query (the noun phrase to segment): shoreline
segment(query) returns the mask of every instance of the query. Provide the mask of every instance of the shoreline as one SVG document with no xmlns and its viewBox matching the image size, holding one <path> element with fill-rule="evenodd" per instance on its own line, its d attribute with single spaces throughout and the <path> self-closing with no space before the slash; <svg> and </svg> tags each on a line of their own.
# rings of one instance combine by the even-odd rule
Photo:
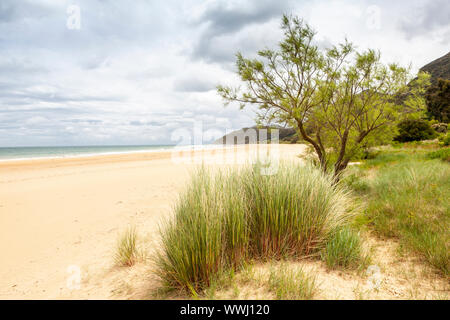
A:
<svg viewBox="0 0 450 320">
<path fill-rule="evenodd" d="M 106 153 L 87 155 L 80 155 L 64 157 L 46 157 L 19 159 L 0 160 L 0 174 L 16 171 L 23 169 L 30 169 L 34 170 L 38 169 L 86 165 L 96 165 L 133 162 L 146 162 L 154 160 L 170 160 L 174 165 L 201 164 L 203 160 L 208 163 L 227 164 L 226 160 L 242 164 L 242 161 L 253 159 L 256 153 L 266 150 L 272 150 L 279 147 L 283 144 L 246 144 L 244 145 L 221 145 L 193 146 L 182 147 L 170 149 L 160 149 L 156 150 Z M 299 153 L 303 152 L 304 145 L 300 144 L 295 144 L 288 148 L 297 148 Z M 0 183 L 4 180 L 0 178 Z M 221 162 L 216 160 L 223 160 Z"/>
<path fill-rule="evenodd" d="M 4 163 L 17 162 L 33 161 L 46 160 L 69 159 L 88 158 L 101 157 L 126 155 L 154 153 L 164 153 L 182 151 L 189 151 L 196 152 L 201 151 L 224 150 L 228 149 L 244 147 L 271 145 L 264 143 L 258 144 L 252 144 L 224 145 L 220 144 L 202 145 L 174 146 L 169 147 L 167 146 L 159 149 L 124 151 L 98 152 L 94 153 L 59 155 L 61 156 L 34 156 L 23 158 L 0 158 L 0 165 Z"/>
</svg>

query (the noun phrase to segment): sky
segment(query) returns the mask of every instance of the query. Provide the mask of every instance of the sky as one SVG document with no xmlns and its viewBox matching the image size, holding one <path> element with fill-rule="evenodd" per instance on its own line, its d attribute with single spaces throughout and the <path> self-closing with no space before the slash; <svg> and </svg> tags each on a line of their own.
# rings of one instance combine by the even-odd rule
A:
<svg viewBox="0 0 450 320">
<path fill-rule="evenodd" d="M 450 7 L 447 0 L 374 0 L 370 1 L 282 0 L 215 1 L 91 0 L 0 0 L 0 147 L 25 146 L 179 144 L 189 132 L 202 131 L 204 143 L 235 129 L 254 125 L 254 106 L 241 111 L 236 105 L 224 106 L 215 89 L 218 84 L 238 84 L 235 65 L 235 54 L 239 51 L 248 56 L 254 56 L 259 49 L 274 48 L 281 39 L 280 20 L 283 13 L 300 16 L 317 31 L 316 42 L 322 49 L 343 41 L 346 37 L 360 49 L 373 48 L 380 50 L 384 62 L 396 62 L 411 66 L 414 72 L 424 65 L 448 53 L 450 41 Z"/>
</svg>

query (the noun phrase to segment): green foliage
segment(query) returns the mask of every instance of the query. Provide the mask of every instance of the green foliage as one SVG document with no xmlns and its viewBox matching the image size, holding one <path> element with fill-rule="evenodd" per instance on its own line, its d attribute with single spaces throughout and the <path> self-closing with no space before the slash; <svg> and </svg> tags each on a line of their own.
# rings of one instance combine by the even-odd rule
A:
<svg viewBox="0 0 450 320">
<path fill-rule="evenodd" d="M 450 123 L 450 80 L 446 79 L 438 79 L 438 81 L 429 88 L 426 95 L 427 107 L 427 112 L 430 117 L 435 119 L 441 122 Z"/>
<path fill-rule="evenodd" d="M 417 119 L 408 119 L 403 121 L 398 124 L 399 134 L 395 138 L 396 141 L 403 142 L 417 141 L 434 139 L 437 135 L 430 125 L 428 121 Z"/>
<path fill-rule="evenodd" d="M 137 246 L 137 233 L 135 227 L 131 227 L 125 231 L 120 237 L 118 242 L 116 252 L 114 258 L 117 265 L 122 266 L 131 266 L 135 264 L 139 256 Z"/>
<path fill-rule="evenodd" d="M 175 218 L 167 223 L 161 234 L 162 238 L 162 247 L 157 260 L 159 275 L 168 287 L 190 290 L 193 294 L 209 286 L 216 274 L 220 274 L 229 269 L 236 270 L 249 259 L 296 258 L 318 254 L 335 230 L 348 222 L 352 216 L 350 199 L 345 189 L 340 185 L 333 185 L 333 178 L 310 166 L 292 165 L 282 164 L 275 175 L 262 175 L 260 165 L 218 173 L 212 176 L 202 169 L 195 175 L 188 188 L 180 198 L 175 209 Z"/>
<path fill-rule="evenodd" d="M 440 159 L 444 161 L 450 162 L 450 148 L 444 148 L 442 149 L 428 153 L 427 155 L 429 159 Z"/>
<path fill-rule="evenodd" d="M 447 133 L 448 124 L 444 123 L 434 123 L 433 122 L 432 127 L 437 133 Z"/>
<path fill-rule="evenodd" d="M 299 18 L 284 16 L 282 22 L 284 37 L 280 43 L 278 50 L 261 50 L 257 59 L 246 59 L 238 52 L 236 63 L 239 77 L 246 87 L 234 87 L 218 86 L 218 92 L 226 103 L 237 102 L 243 107 L 251 103 L 259 107 L 258 122 L 286 124 L 298 128 L 301 138 L 313 147 L 324 170 L 330 168 L 337 174 L 345 168 L 350 160 L 363 148 L 390 141 L 396 133 L 395 123 L 407 117 L 419 117 L 425 109 L 424 93 L 430 78 L 428 74 L 420 73 L 413 82 L 408 70 L 395 64 L 385 65 L 381 63 L 380 54 L 374 50 L 356 52 L 352 44 L 347 41 L 322 51 L 314 43 L 315 32 Z M 406 96 L 405 100 L 398 103 L 396 96 Z"/>
<path fill-rule="evenodd" d="M 269 286 L 269 290 L 274 293 L 277 299 L 286 300 L 311 300 L 317 292 L 317 286 L 315 277 L 310 276 L 301 269 L 299 268 L 287 267 L 285 264 L 278 268 L 271 268 L 268 282 Z"/>
<path fill-rule="evenodd" d="M 359 233 L 347 226 L 340 229 L 338 229 L 327 243 L 325 248 L 321 255 L 323 260 L 324 260 L 329 268 L 335 268 L 339 267 L 348 268 L 356 268 L 360 266 L 363 261 L 368 259 L 363 252 Z"/>
<path fill-rule="evenodd" d="M 450 132 L 447 132 L 446 134 L 439 137 L 440 145 L 443 146 L 449 146 L 450 144 Z"/>
<path fill-rule="evenodd" d="M 364 162 L 363 167 L 373 167 L 391 165 L 395 163 L 397 163 L 409 157 L 408 153 L 403 152 L 399 151 L 401 152 L 387 152 L 381 153 L 374 158 L 372 159 L 368 159 L 368 160 Z"/>
<path fill-rule="evenodd" d="M 449 253 L 450 235 L 448 231 L 450 227 L 450 166 L 443 162 L 431 160 L 410 159 L 412 160 L 404 160 L 392 165 L 380 167 L 375 178 L 368 181 L 370 189 L 366 196 L 368 203 L 366 213 L 368 218 L 377 231 L 386 236 L 399 238 L 406 247 L 422 255 L 429 263 L 448 276 L 450 258 Z"/>
<path fill-rule="evenodd" d="M 341 182 L 347 186 L 350 189 L 354 191 L 358 194 L 362 194 L 367 191 L 369 187 L 366 181 L 362 179 L 361 178 L 357 173 L 350 173 L 352 174 L 345 175 Z"/>
</svg>

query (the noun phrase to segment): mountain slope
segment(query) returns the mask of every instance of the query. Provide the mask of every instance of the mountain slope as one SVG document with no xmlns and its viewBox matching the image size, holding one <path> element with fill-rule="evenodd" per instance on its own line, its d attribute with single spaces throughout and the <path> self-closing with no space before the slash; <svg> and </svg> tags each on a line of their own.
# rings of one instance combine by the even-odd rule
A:
<svg viewBox="0 0 450 320">
<path fill-rule="evenodd" d="M 263 142 L 271 139 L 270 129 L 279 129 L 279 140 L 282 141 L 295 143 L 297 141 L 296 130 L 291 128 L 271 127 L 260 127 L 254 126 L 250 128 L 244 128 L 232 132 L 215 141 L 214 144 L 246 144 L 258 142 Z M 267 135 L 261 131 L 263 129 L 267 130 Z"/>
<path fill-rule="evenodd" d="M 438 78 L 449 79 L 450 79 L 450 52 L 445 55 L 437 59 L 422 67 L 420 70 L 421 71 L 427 72 L 431 74 L 431 79 L 433 83 L 437 81 Z"/>
</svg>

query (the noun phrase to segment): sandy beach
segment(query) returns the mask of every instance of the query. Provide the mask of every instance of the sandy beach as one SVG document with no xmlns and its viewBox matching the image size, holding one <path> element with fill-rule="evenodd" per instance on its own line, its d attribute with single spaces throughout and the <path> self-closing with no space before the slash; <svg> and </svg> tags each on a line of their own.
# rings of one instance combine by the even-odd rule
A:
<svg viewBox="0 0 450 320">
<path fill-rule="evenodd" d="M 144 238 L 144 243 L 150 254 L 157 241 L 158 226 L 162 218 L 170 217 L 172 207 L 192 171 L 202 162 L 215 167 L 245 159 L 253 152 L 246 146 L 240 146 L 227 150 L 227 160 L 216 150 L 191 152 L 188 158 L 173 157 L 172 152 L 156 152 L 60 159 L 50 159 L 0 162 L 0 250 L 2 254 L 0 265 L 0 299 L 72 299 L 121 298 L 116 289 L 124 271 L 114 267 L 113 254 L 118 235 L 130 225 L 136 226 Z M 304 145 L 276 145 L 276 152 L 282 159 L 294 159 L 306 149 Z M 141 275 L 139 281 L 146 282 L 143 287 L 151 286 L 151 271 L 147 272 L 149 279 L 143 277 L 138 265 L 133 272 Z"/>
</svg>

